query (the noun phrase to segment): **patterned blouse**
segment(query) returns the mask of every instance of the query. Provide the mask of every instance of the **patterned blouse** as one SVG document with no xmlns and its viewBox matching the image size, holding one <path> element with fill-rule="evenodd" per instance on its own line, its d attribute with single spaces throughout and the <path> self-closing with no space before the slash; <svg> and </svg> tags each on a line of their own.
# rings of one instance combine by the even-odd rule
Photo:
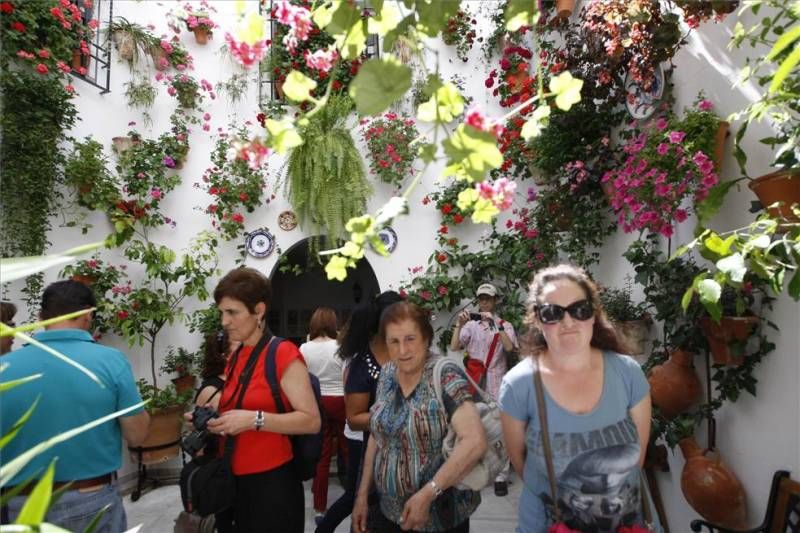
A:
<svg viewBox="0 0 800 533">
<path fill-rule="evenodd" d="M 461 370 L 452 365 L 445 365 L 442 374 L 443 394 L 446 406 L 438 400 L 432 380 L 433 367 L 438 356 L 429 354 L 419 384 L 408 397 L 404 397 L 396 377 L 396 365 L 388 362 L 382 369 L 375 403 L 371 409 L 370 429 L 377 446 L 374 468 L 374 478 L 380 497 L 381 512 L 389 519 L 398 524 L 405 503 L 409 498 L 431 480 L 444 462 L 442 448 L 450 416 L 464 401 L 473 400 L 466 378 Z M 421 531 L 439 531 L 451 529 L 467 520 L 480 503 L 480 492 L 458 490 L 451 487 L 431 504 L 429 520 Z"/>
</svg>

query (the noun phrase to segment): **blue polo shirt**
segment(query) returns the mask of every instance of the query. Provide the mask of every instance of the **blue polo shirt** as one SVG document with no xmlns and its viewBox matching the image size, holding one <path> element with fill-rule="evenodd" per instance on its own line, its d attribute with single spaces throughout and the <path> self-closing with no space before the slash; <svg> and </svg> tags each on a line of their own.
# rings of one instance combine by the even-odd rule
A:
<svg viewBox="0 0 800 533">
<path fill-rule="evenodd" d="M 35 445 L 51 437 L 137 403 L 141 401 L 128 360 L 120 351 L 96 343 L 87 331 L 75 329 L 56 329 L 36 333 L 35 339 L 69 357 L 95 373 L 106 388 L 100 386 L 79 370 L 32 345 L 27 345 L 2 357 L 0 363 L 6 367 L 0 375 L 0 381 L 5 382 L 40 373 L 41 377 L 5 392 L 0 399 L 0 434 L 5 435 L 14 424 L 39 397 L 39 402 L 34 412 L 15 437 L 2 449 L 3 463 L 7 463 Z M 121 467 L 122 436 L 119 421 L 112 420 L 57 445 L 34 458 L 8 483 L 11 487 L 31 477 L 40 477 L 53 458 L 57 458 L 55 473 L 55 481 L 67 481 L 91 478 L 115 471 Z M 127 416 L 141 412 L 141 407 Z"/>
</svg>

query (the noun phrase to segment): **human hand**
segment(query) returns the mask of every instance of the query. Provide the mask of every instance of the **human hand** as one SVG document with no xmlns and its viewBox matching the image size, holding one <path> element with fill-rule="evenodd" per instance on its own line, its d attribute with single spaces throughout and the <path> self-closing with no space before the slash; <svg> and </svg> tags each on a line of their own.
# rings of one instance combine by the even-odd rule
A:
<svg viewBox="0 0 800 533">
<path fill-rule="evenodd" d="M 426 485 L 407 500 L 401 514 L 400 525 L 403 530 L 419 530 L 424 527 L 428 521 L 429 517 L 430 506 L 434 498 L 433 491 Z"/>
<path fill-rule="evenodd" d="M 459 327 L 463 326 L 465 323 L 469 321 L 469 315 L 470 315 L 469 311 L 465 310 L 460 313 L 459 314 L 457 318 L 457 323 Z"/>
<path fill-rule="evenodd" d="M 222 413 L 219 417 L 212 419 L 208 422 L 207 426 L 212 433 L 216 433 L 222 435 L 236 435 L 240 433 L 254 428 L 255 416 L 253 412 L 248 410 L 235 409 Z"/>
<path fill-rule="evenodd" d="M 355 501 L 352 512 L 352 522 L 355 533 L 367 533 L 367 528 L 368 506 L 367 497 L 363 496 L 359 493 Z"/>
</svg>

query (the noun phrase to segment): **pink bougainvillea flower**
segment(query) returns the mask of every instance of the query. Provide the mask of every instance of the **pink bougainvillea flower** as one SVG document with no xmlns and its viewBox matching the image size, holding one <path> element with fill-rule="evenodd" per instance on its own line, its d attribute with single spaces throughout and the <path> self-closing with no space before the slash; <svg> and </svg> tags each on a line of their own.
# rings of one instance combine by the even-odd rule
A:
<svg viewBox="0 0 800 533">
<path fill-rule="evenodd" d="M 153 187 L 150 191 L 150 195 L 153 199 L 158 200 L 162 198 L 163 198 L 163 192 L 157 187 Z M 173 160 L 173 164 L 174 166 L 174 162 Z"/>
<path fill-rule="evenodd" d="M 308 67 L 327 74 L 331 69 L 338 56 L 337 50 L 332 48 L 318 50 L 312 54 L 307 49 L 305 52 L 305 62 Z"/>
<path fill-rule="evenodd" d="M 669 149 L 669 145 L 666 143 L 660 143 L 657 147 L 657 153 L 660 155 L 664 155 L 668 153 Z"/>
<path fill-rule="evenodd" d="M 225 38 L 229 51 L 236 61 L 245 68 L 248 69 L 259 63 L 266 54 L 268 47 L 265 40 L 258 41 L 251 46 L 245 42 L 238 42 L 230 33 L 226 33 Z"/>
<path fill-rule="evenodd" d="M 662 117 L 661 117 L 657 119 L 655 124 L 658 129 L 659 130 L 663 131 L 668 126 L 668 122 L 666 118 Z"/>
<path fill-rule="evenodd" d="M 679 131 L 671 131 L 668 135 L 669 140 L 671 143 L 676 144 L 681 143 L 685 137 L 685 132 Z"/>
</svg>

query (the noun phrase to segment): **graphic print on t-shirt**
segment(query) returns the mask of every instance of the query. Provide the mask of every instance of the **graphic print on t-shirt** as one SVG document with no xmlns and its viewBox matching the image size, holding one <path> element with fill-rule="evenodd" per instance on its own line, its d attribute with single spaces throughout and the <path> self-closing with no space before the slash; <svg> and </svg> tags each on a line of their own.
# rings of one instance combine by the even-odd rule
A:
<svg viewBox="0 0 800 533">
<path fill-rule="evenodd" d="M 600 429 L 579 433 L 557 433 L 551 435 L 553 462 L 557 480 L 556 485 L 560 520 L 571 528 L 588 533 L 604 531 L 615 531 L 621 525 L 630 525 L 637 522 L 640 512 L 640 485 L 638 469 L 640 450 L 636 428 L 630 417 Z M 529 433 L 529 438 L 534 439 L 537 458 L 543 465 L 542 471 L 546 472 L 540 434 L 536 431 Z M 555 521 L 549 488 L 539 494 L 547 510 L 549 521 Z"/>
</svg>

